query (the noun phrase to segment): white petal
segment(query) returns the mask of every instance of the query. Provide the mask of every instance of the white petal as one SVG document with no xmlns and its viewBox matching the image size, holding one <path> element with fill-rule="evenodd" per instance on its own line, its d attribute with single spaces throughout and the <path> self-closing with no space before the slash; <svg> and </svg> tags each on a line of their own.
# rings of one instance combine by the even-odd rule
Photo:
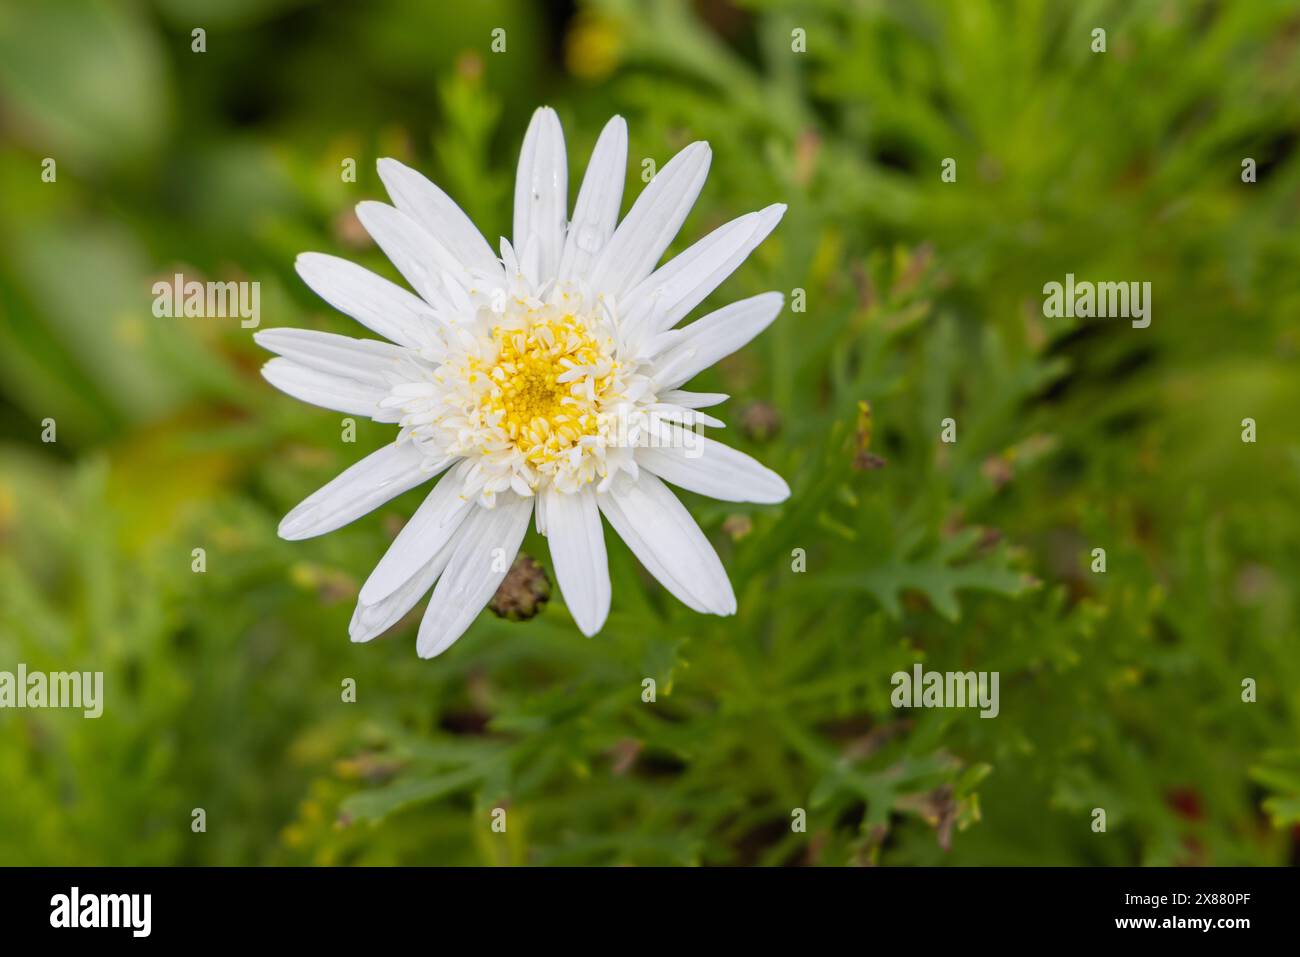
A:
<svg viewBox="0 0 1300 957">
<path fill-rule="evenodd" d="M 645 407 L 651 417 L 652 424 L 667 429 L 666 423 L 676 423 L 693 430 L 700 426 L 720 429 L 725 428 L 725 422 L 697 409 L 690 409 L 665 403 L 657 403 Z"/>
<path fill-rule="evenodd" d="M 425 457 L 410 443 L 392 443 L 374 452 L 357 462 L 303 501 L 286 515 L 279 525 L 278 535 L 285 540 L 303 540 L 335 530 L 374 510 L 398 495 L 432 478 L 449 464 L 449 460 L 440 467 L 427 465 Z"/>
<path fill-rule="evenodd" d="M 469 277 L 464 268 L 445 247 L 413 219 L 398 209 L 380 202 L 367 201 L 357 204 L 356 213 L 363 226 L 411 286 L 444 318 L 449 318 L 451 310 L 447 295 L 443 289 L 443 275 L 460 275 L 469 282 Z"/>
<path fill-rule="evenodd" d="M 732 615 L 736 609 L 735 595 L 717 554 L 694 520 L 673 493 L 657 477 L 642 471 L 635 482 L 622 475 L 606 492 L 598 494 L 599 507 L 612 526 L 650 573 L 674 595 L 691 609 L 722 615 Z"/>
<path fill-rule="evenodd" d="M 618 220 L 625 180 L 627 160 L 627 128 L 622 116 L 615 116 L 605 126 L 593 150 L 573 211 L 573 218 L 568 228 L 558 273 L 560 279 L 584 278 L 597 256 L 613 234 Z"/>
<path fill-rule="evenodd" d="M 496 279 L 503 279 L 501 267 L 488 243 L 469 218 L 449 196 L 420 173 L 391 158 L 378 160 L 378 172 L 395 205 L 418 223 L 442 244 L 467 269 L 484 273 Z"/>
<path fill-rule="evenodd" d="M 257 331 L 253 337 L 258 345 L 303 366 L 334 375 L 357 379 L 375 385 L 387 387 L 389 374 L 395 372 L 410 354 L 405 348 L 377 340 L 358 339 L 309 329 L 275 328 Z"/>
<path fill-rule="evenodd" d="M 684 334 L 678 343 L 655 359 L 655 383 L 658 389 L 673 389 L 749 342 L 774 320 L 783 306 L 784 296 L 778 292 L 767 292 L 726 306 L 699 319 L 680 330 Z"/>
<path fill-rule="evenodd" d="M 362 587 L 359 596 L 361 602 L 368 605 L 376 603 L 389 595 L 415 574 L 454 534 L 471 510 L 471 503 L 462 496 L 463 477 L 469 463 L 463 462 L 437 484 L 398 535 Z"/>
<path fill-rule="evenodd" d="M 541 241 L 539 236 L 535 233 L 530 235 L 523 248 L 519 250 L 518 263 L 518 272 L 523 275 L 532 289 L 538 289 L 544 280 L 541 271 Z M 503 237 L 502 244 L 506 243 Z"/>
<path fill-rule="evenodd" d="M 462 635 L 490 599 L 504 578 L 523 540 L 533 508 L 533 499 L 506 493 L 498 496 L 494 508 L 476 507 L 466 521 L 446 570 L 439 579 L 422 620 L 417 641 L 417 651 L 422 658 L 431 658 L 441 653 Z"/>
<path fill-rule="evenodd" d="M 516 176 L 513 234 L 513 245 L 518 249 L 525 250 L 531 237 L 536 237 L 538 262 L 537 279 L 543 282 L 554 277 L 562 250 L 567 213 L 567 162 L 562 128 L 555 111 L 547 106 L 535 111 L 524 139 Z"/>
<path fill-rule="evenodd" d="M 704 436 L 677 429 L 673 431 L 684 439 L 679 443 L 639 448 L 636 452 L 637 463 L 673 485 L 716 499 L 733 502 L 776 503 L 789 498 L 789 487 L 779 475 L 745 454 Z"/>
<path fill-rule="evenodd" d="M 397 410 L 380 408 L 379 402 L 389 394 L 386 387 L 319 371 L 281 357 L 270 359 L 262 368 L 262 374 L 273 386 L 301 401 L 320 407 L 353 415 L 363 416 L 382 422 L 396 422 L 401 415 Z"/>
<path fill-rule="evenodd" d="M 390 341 L 413 348 L 419 348 L 429 341 L 429 324 L 437 321 L 430 307 L 417 297 L 393 283 L 347 260 L 319 253 L 303 253 L 298 256 L 295 265 L 297 272 L 309 287 L 330 304 Z"/>
<path fill-rule="evenodd" d="M 545 524 L 556 579 L 574 621 L 585 635 L 590 636 L 599 631 L 608 616 L 611 597 L 611 587 L 603 529 L 594 493 L 589 487 L 573 494 L 566 494 L 549 487 L 544 494 L 546 515 Z"/>
<path fill-rule="evenodd" d="M 719 227 L 658 268 L 627 293 L 620 302 L 620 316 L 625 327 L 634 328 L 646 322 L 650 334 L 672 327 L 728 275 L 730 271 L 722 275 L 707 289 L 701 289 L 699 298 L 680 308 L 714 271 L 718 270 L 736 250 L 742 248 L 758 226 L 760 214 L 750 213 Z M 668 317 L 676 316 L 670 323 Z"/>
<path fill-rule="evenodd" d="M 660 392 L 658 396 L 661 402 L 676 405 L 684 408 L 697 409 L 709 407 L 722 403 L 730 397 L 726 394 L 692 392 L 680 390 L 670 390 L 665 392 Z"/>
<path fill-rule="evenodd" d="M 452 540 L 447 543 L 411 577 L 384 599 L 370 605 L 358 602 L 349 626 L 349 634 L 352 642 L 366 642 L 386 631 L 399 621 L 430 589 L 438 577 L 445 569 L 456 545 L 457 539 L 454 535 Z"/>
<path fill-rule="evenodd" d="M 777 204 L 761 211 L 743 216 L 715 230 L 651 274 L 626 296 L 626 304 L 621 304 L 624 322 L 628 325 L 648 323 L 646 331 L 653 334 L 672 328 L 722 283 L 774 229 L 786 210 L 785 204 Z"/>
<path fill-rule="evenodd" d="M 598 257 L 590 277 L 591 287 L 598 292 L 621 296 L 650 274 L 677 233 L 698 196 L 707 175 L 712 154 L 707 143 L 697 141 L 681 151 L 660 171 L 643 191 Z"/>
<path fill-rule="evenodd" d="M 655 552 L 639 534 L 636 527 L 624 515 L 620 507 L 607 493 L 598 493 L 598 504 L 602 513 L 611 526 L 650 574 L 691 610 L 701 613 L 708 613 L 708 609 L 693 598 L 689 591 L 675 579 L 668 566 L 662 564 Z"/>
</svg>

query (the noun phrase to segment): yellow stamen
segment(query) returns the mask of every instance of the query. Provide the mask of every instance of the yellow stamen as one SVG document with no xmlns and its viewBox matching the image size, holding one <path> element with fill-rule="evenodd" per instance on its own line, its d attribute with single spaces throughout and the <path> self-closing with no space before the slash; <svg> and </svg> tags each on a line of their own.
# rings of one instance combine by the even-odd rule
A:
<svg viewBox="0 0 1300 957">
<path fill-rule="evenodd" d="M 534 467 L 551 463 L 586 436 L 596 435 L 600 398 L 614 376 L 612 370 L 598 378 L 593 371 L 564 382 L 557 380 L 571 370 L 598 367 L 605 355 L 600 345 L 574 316 L 542 317 L 532 313 L 524 326 L 495 326 L 491 336 L 498 350 L 497 359 L 487 378 L 496 386 L 483 393 L 480 401 L 485 417 L 499 415 L 500 426 Z"/>
</svg>

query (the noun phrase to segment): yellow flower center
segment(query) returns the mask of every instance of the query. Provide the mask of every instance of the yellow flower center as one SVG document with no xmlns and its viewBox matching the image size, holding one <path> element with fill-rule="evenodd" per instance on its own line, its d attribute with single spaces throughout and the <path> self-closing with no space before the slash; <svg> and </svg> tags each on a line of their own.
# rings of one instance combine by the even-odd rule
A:
<svg viewBox="0 0 1300 957">
<path fill-rule="evenodd" d="M 496 325 L 491 333 L 498 352 L 495 364 L 485 371 L 491 386 L 480 398 L 485 420 L 499 424 L 510 441 L 534 467 L 551 463 L 579 445 L 583 437 L 597 435 L 601 395 L 611 382 L 616 366 L 582 323 L 572 315 L 531 317 L 522 325 Z"/>
</svg>

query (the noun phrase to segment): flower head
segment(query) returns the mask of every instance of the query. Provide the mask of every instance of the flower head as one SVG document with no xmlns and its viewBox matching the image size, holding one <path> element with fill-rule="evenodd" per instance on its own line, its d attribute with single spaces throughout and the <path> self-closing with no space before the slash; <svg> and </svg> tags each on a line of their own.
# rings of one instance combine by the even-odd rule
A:
<svg viewBox="0 0 1300 957">
<path fill-rule="evenodd" d="M 350 628 L 353 641 L 367 641 L 389 628 L 432 589 L 416 645 L 422 657 L 438 655 L 460 637 L 505 578 L 532 517 L 549 542 L 555 576 L 573 619 L 588 636 L 603 626 L 611 599 L 601 514 L 651 573 L 686 606 L 722 616 L 735 612 L 735 596 L 715 551 L 665 482 L 726 501 L 777 502 L 789 496 L 784 480 L 754 460 L 700 434 L 723 423 L 700 411 L 727 397 L 680 389 L 692 376 L 745 344 L 773 320 L 783 304 L 779 293 L 756 295 L 674 329 L 779 223 L 785 206 L 775 205 L 729 222 L 656 269 L 702 188 L 711 156 L 707 143 L 693 143 L 662 168 L 619 223 L 627 156 L 626 124 L 617 116 L 607 124 L 596 146 L 569 220 L 564 138 L 554 110 L 538 109 L 525 137 L 516 181 L 513 242 L 502 238 L 499 258 L 456 204 L 425 177 L 389 158 L 378 169 L 394 205 L 363 201 L 357 217 L 418 295 L 342 259 L 313 252 L 298 257 L 298 274 L 324 299 L 388 340 L 358 339 L 295 328 L 264 330 L 255 339 L 277 355 L 262 370 L 270 383 L 305 402 L 399 426 L 397 440 L 355 464 L 292 510 L 279 525 L 282 538 L 305 539 L 339 528 L 414 486 L 442 475 L 363 586 Z"/>
</svg>

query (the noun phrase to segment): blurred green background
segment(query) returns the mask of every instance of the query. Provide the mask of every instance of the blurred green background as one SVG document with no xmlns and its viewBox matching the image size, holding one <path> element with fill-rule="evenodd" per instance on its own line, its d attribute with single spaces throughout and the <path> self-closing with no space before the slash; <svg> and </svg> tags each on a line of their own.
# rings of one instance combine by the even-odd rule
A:
<svg viewBox="0 0 1300 957">
<path fill-rule="evenodd" d="M 1187 0 L 833 0 L 311 3 L 306 0 L 3 0 L 0 28 L 0 669 L 103 670 L 106 704 L 98 721 L 67 711 L 0 710 L 0 864 L 1286 864 L 1300 860 L 1300 426 L 1300 155 L 1300 4 Z M 355 202 L 385 198 L 373 162 L 394 155 L 443 184 L 493 240 L 507 230 L 515 159 L 529 114 L 548 102 L 565 122 L 573 195 L 600 125 L 619 111 L 632 132 L 625 208 L 639 190 L 643 158 L 660 164 L 694 138 L 712 142 L 713 174 L 674 251 L 738 214 L 783 200 L 790 211 L 772 239 L 710 300 L 716 304 L 769 289 L 805 290 L 806 304 L 696 383 L 728 394 L 726 438 L 789 478 L 794 496 L 779 508 L 687 500 L 727 564 L 741 607 L 732 620 L 694 615 L 667 596 L 609 534 L 615 604 L 603 633 L 583 639 L 556 596 L 537 619 L 515 624 L 485 613 L 452 651 L 429 663 L 415 657 L 416 616 L 365 647 L 346 639 L 357 588 L 420 497 L 416 491 L 327 538 L 285 544 L 274 533 L 284 512 L 393 432 L 363 421 L 355 444 L 342 443 L 340 417 L 277 394 L 257 374 L 265 357 L 236 319 L 155 319 L 151 283 L 168 276 L 261 282 L 261 324 L 365 334 L 310 293 L 291 268 L 298 251 L 334 252 L 396 277 L 351 214 Z M 890 675 L 917 662 L 929 669 L 1000 671 L 1001 714 L 892 709 Z M 1153 323 L 1043 318 L 1041 286 L 1070 272 L 1080 279 L 1151 281 Z M 509 809 L 505 835 L 489 828 L 494 807 Z M 959 441 L 939 442 L 940 420 L 952 416 Z M 547 565 L 546 547 L 530 534 L 524 549 Z M 1257 420 L 1258 442 L 1241 442 L 1244 417 Z M 193 548 L 207 550 L 207 572 L 191 572 Z M 1107 549 L 1106 573 L 1089 570 L 1096 547 Z"/>
</svg>

